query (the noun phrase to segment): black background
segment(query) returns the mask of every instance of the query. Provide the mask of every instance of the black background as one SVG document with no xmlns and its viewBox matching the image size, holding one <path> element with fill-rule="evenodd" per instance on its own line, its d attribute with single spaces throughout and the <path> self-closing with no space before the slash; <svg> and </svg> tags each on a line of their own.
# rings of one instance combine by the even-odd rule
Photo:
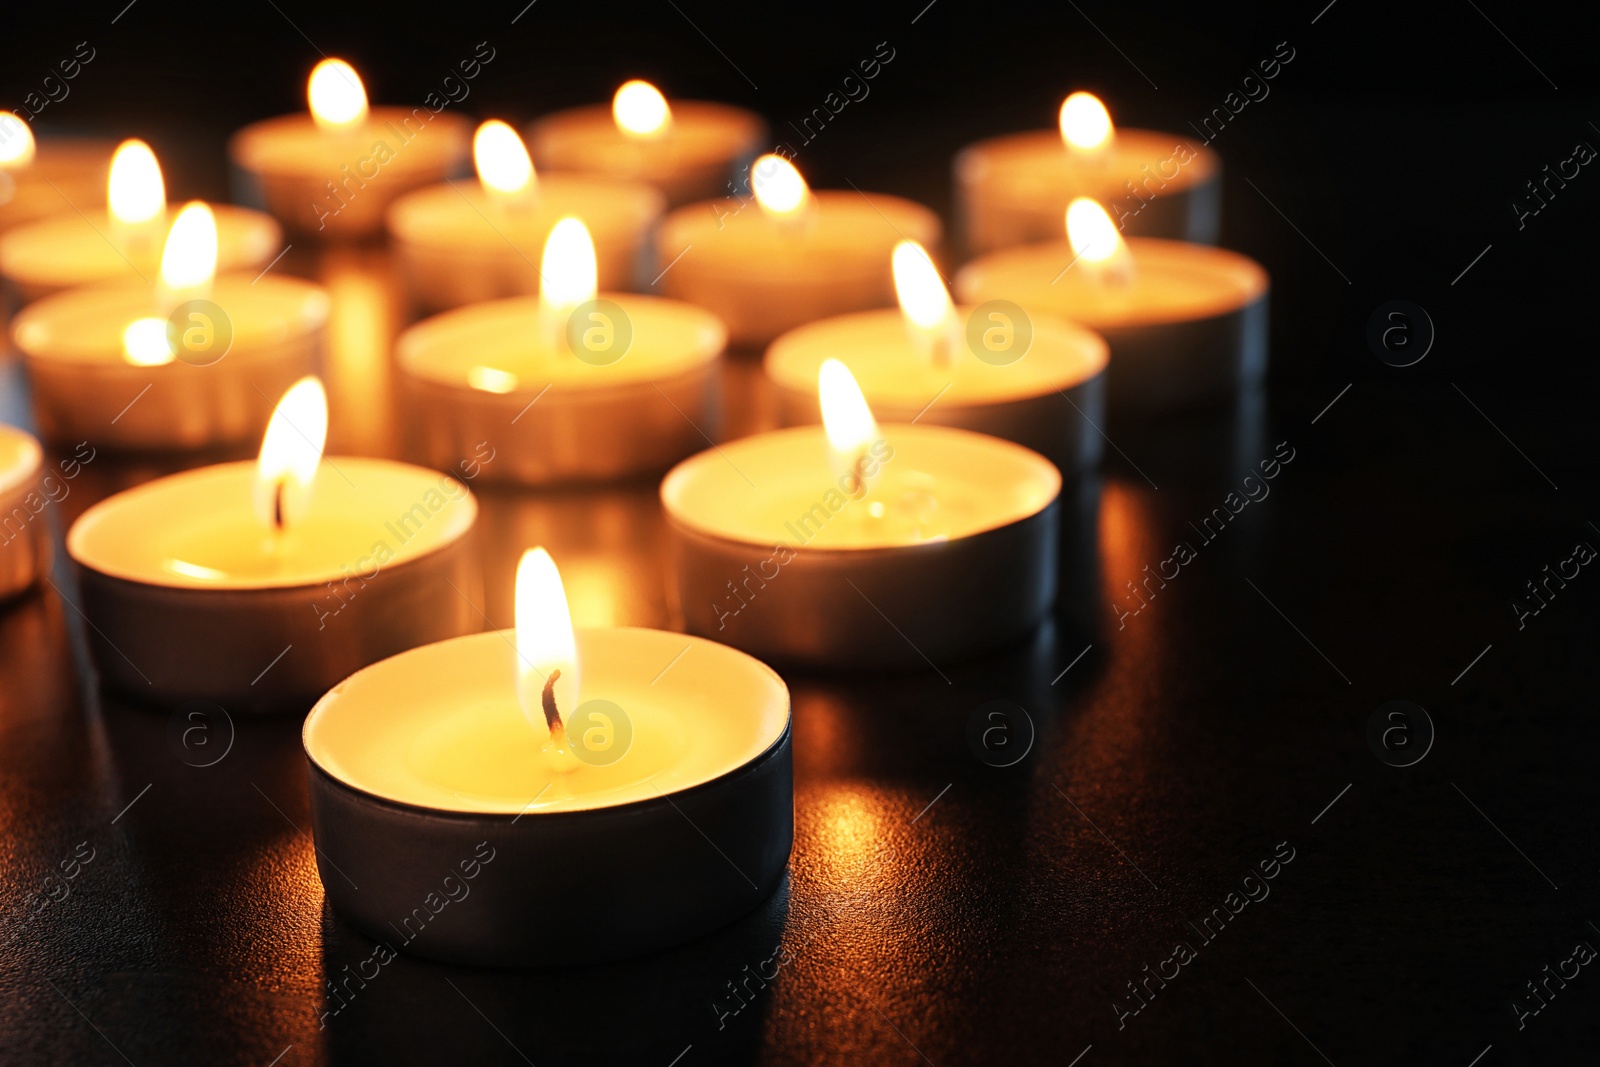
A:
<svg viewBox="0 0 1600 1067">
<path fill-rule="evenodd" d="M 305 75 L 323 52 L 352 60 L 378 103 L 417 103 L 483 40 L 497 49 L 461 110 L 515 120 L 606 97 L 627 76 L 651 77 L 672 96 L 719 99 L 760 110 L 782 132 L 886 40 L 896 58 L 796 160 L 814 184 L 901 192 L 948 212 L 950 156 L 981 135 L 1049 125 L 1065 90 L 1096 89 L 1121 124 L 1184 131 L 1286 40 L 1296 57 L 1214 142 L 1227 167 L 1223 243 L 1262 259 L 1273 275 L 1272 391 L 1265 439 L 1296 449 L 1274 489 L 1122 630 L 1109 604 L 1264 456 L 1238 452 L 1233 413 L 1214 411 L 1115 436 L 1097 501 L 1097 562 L 1038 640 L 1003 657 L 907 679 L 789 677 L 795 692 L 797 840 L 789 885 L 739 924 L 703 942 L 634 963 L 561 974 L 480 972 L 399 960 L 322 1030 L 322 983 L 372 950 L 324 909 L 309 840 L 297 722 L 240 722 L 233 752 L 214 768 L 187 767 L 167 744 L 167 714 L 100 699 L 74 649 L 75 613 L 48 588 L 0 613 L 0 988 L 0 1047 L 7 1062 L 139 1063 L 497 1062 L 1030 1063 L 1553 1063 L 1593 1056 L 1600 980 L 1588 967 L 1520 1030 L 1510 1002 L 1582 940 L 1599 947 L 1593 576 L 1584 571 L 1520 631 L 1510 601 L 1583 539 L 1600 546 L 1593 492 L 1597 178 L 1586 169 L 1520 229 L 1511 202 L 1581 141 L 1598 147 L 1593 25 L 1560 8 L 1497 3 L 979 4 L 585 4 L 564 0 L 488 5 L 134 3 L 7 12 L 0 106 L 15 106 L 85 39 L 98 53 L 37 128 L 147 136 L 165 162 L 172 198 L 225 194 L 224 139 L 243 122 L 301 108 Z M 1111 1003 L 1282 840 L 1297 851 L 1272 888 L 1120 1031 Z M 1039 734 L 1026 760 L 1000 771 L 975 760 L 962 737 L 972 710 L 997 697 L 1026 707 Z M 1428 758 L 1406 770 L 1381 764 L 1363 737 L 1371 710 L 1393 698 L 1420 702 L 1438 730 Z M 1410 369 L 1385 366 L 1363 339 L 1369 315 L 1391 298 L 1421 304 L 1439 332 L 1429 357 Z M 19 925 L 38 884 L 85 839 L 98 850 L 66 901 Z M 782 945 L 793 960 L 720 1030 L 713 1001 Z M 506 500 L 504 528 L 554 531 L 582 501 Z M 659 582 L 659 558 L 647 530 L 616 550 L 622 570 Z M 662 625 L 653 586 L 620 613 Z M 648 517 L 652 496 L 621 489 L 611 506 Z M 565 923 L 604 923 L 575 900 Z"/>
</svg>

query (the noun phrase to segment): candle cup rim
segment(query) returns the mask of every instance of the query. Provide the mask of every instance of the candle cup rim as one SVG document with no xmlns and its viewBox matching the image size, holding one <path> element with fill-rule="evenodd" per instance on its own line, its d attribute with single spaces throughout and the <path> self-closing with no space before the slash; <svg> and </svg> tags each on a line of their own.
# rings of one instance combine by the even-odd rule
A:
<svg viewBox="0 0 1600 1067">
<path fill-rule="evenodd" d="M 1168 185 L 1186 189 L 1216 179 L 1221 171 L 1222 156 L 1203 140 L 1197 143 L 1187 135 L 1174 131 L 1116 125 L 1113 138 L 1165 144 L 1174 149 L 1180 143 L 1189 146 L 1196 159 L 1180 166 L 1177 176 L 1163 179 Z M 1035 149 L 1052 158 L 1068 155 L 1058 126 L 1049 128 L 1032 128 L 993 135 L 965 144 L 954 156 L 954 168 L 959 180 L 966 168 L 982 163 L 990 167 L 997 166 L 993 158 L 981 159 L 985 154 L 997 151 Z M 1002 167 L 1012 169 L 1018 166 L 1018 160 L 1008 160 Z"/>
<path fill-rule="evenodd" d="M 307 110 L 259 118 L 234 131 L 227 141 L 226 153 L 230 162 L 252 174 L 268 178 L 294 178 L 322 176 L 322 160 L 306 161 L 296 158 L 291 166 L 274 166 L 275 154 L 267 153 L 268 158 L 263 160 L 258 144 L 260 137 L 285 129 L 297 129 L 315 126 L 315 120 Z M 406 163 L 416 154 L 396 151 L 391 164 L 385 166 L 384 173 L 437 170 L 438 160 L 445 160 L 447 167 L 470 156 L 470 123 L 458 114 L 440 112 L 431 114 L 426 127 L 419 129 L 419 133 L 438 128 L 455 134 L 456 146 L 443 145 L 437 155 Z M 417 109 L 396 105 L 370 105 L 367 121 L 356 129 L 363 130 L 392 119 L 411 117 Z M 370 146 L 363 145 L 361 152 L 370 151 Z"/>
<path fill-rule="evenodd" d="M 19 474 L 8 482 L 0 471 L 0 503 L 8 502 L 12 496 L 26 496 L 34 487 L 43 468 L 44 454 L 43 445 L 37 436 L 22 428 L 6 423 L 0 423 L 0 438 L 11 436 L 16 438 L 27 458 Z"/>
<path fill-rule="evenodd" d="M 338 692 L 357 677 L 380 668 L 391 661 L 439 645 L 482 640 L 488 637 L 515 641 L 515 630 L 489 630 L 462 635 L 403 651 L 365 666 L 342 680 L 314 703 L 301 727 L 301 747 L 308 764 L 333 783 L 356 796 L 390 809 L 458 821 L 515 821 L 527 815 L 543 818 L 598 818 L 670 802 L 671 798 L 723 785 L 745 773 L 752 773 L 777 755 L 789 741 L 793 727 L 793 696 L 786 682 L 769 664 L 748 652 L 699 635 L 661 630 L 650 627 L 577 627 L 575 633 L 611 632 L 665 634 L 692 644 L 707 644 L 739 657 L 765 673 L 783 695 L 783 725 L 770 742 L 749 759 L 710 778 L 682 788 L 619 803 L 552 811 L 477 811 L 432 807 L 383 796 L 348 782 L 323 765 L 311 751 L 310 734 L 319 715 L 324 714 Z"/>
</svg>

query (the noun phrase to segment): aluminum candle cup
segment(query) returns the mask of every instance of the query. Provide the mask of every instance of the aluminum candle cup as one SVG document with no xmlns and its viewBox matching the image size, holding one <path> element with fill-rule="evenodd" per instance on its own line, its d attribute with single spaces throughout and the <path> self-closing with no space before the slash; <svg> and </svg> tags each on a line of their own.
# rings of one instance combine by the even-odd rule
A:
<svg viewBox="0 0 1600 1067">
<path fill-rule="evenodd" d="M 49 502 L 41 479 L 42 451 L 38 442 L 30 435 L 13 427 L 0 424 L 0 600 L 8 599 L 32 587 L 48 558 L 48 522 L 40 515 Z"/>
<path fill-rule="evenodd" d="M 792 217 L 776 218 L 752 200 L 709 201 L 680 208 L 667 216 L 658 239 L 658 258 L 665 271 L 660 283 L 668 295 L 709 309 L 727 324 L 732 345 L 763 347 L 785 331 L 820 318 L 893 304 L 895 297 L 889 263 L 892 247 L 904 238 L 935 247 L 942 231 L 937 217 L 924 206 L 894 196 L 818 190 Z"/>
<path fill-rule="evenodd" d="M 788 690 L 771 668 L 724 645 L 680 634 L 641 629 L 593 629 L 575 633 L 585 699 L 567 722 L 576 762 L 567 773 L 552 772 L 515 690 L 520 658 L 512 631 L 479 634 L 425 646 L 375 664 L 336 686 L 312 710 L 303 727 L 319 870 L 329 901 L 343 919 L 384 946 L 461 965 L 568 967 L 610 961 L 679 945 L 727 924 L 769 896 L 783 878 L 793 839 L 793 781 Z"/>
<path fill-rule="evenodd" d="M 435 311 L 502 297 L 538 293 L 540 251 L 552 227 L 564 214 L 581 217 L 594 239 L 600 289 L 610 291 L 635 289 L 655 275 L 642 273 L 653 263 L 653 229 L 665 205 L 660 194 L 646 183 L 560 175 L 540 175 L 525 204 L 506 205 L 477 182 L 463 181 L 416 190 L 396 200 L 389 210 L 387 224 L 397 259 L 413 301 L 424 310 Z"/>
<path fill-rule="evenodd" d="M 12 336 L 28 367 L 41 434 L 57 442 L 87 441 L 128 450 L 192 449 L 259 439 L 279 397 L 295 380 L 314 372 L 324 346 L 330 307 L 326 291 L 305 282 L 272 273 L 252 281 L 246 274 L 216 279 L 207 297 L 182 302 L 169 313 L 156 302 L 154 290 L 141 284 L 84 288 L 56 294 L 26 308 L 14 319 Z M 171 355 L 157 365 L 134 363 L 124 351 L 124 331 L 132 321 L 159 313 L 168 320 Z"/>
<path fill-rule="evenodd" d="M 69 209 L 67 214 L 56 215 L 14 228 L 0 236 L 0 274 L 22 304 L 74 287 L 112 281 L 149 286 L 157 278 L 162 258 L 164 228 L 158 221 L 155 234 L 121 228 L 108 219 L 93 222 Z M 283 235 L 275 220 L 255 210 L 211 203 L 217 231 L 217 272 L 237 271 L 253 277 L 283 250 Z"/>
<path fill-rule="evenodd" d="M 309 114 L 285 115 L 251 124 L 235 133 L 227 147 L 238 199 L 263 207 L 295 235 L 321 239 L 359 238 L 381 233 L 386 210 L 401 194 L 464 172 L 469 162 L 471 126 L 458 115 L 434 112 L 431 108 L 374 107 L 350 129 L 323 130 Z"/>
<path fill-rule="evenodd" d="M 1106 284 L 1096 277 L 1088 260 L 1078 260 L 1068 242 L 1060 241 L 995 252 L 969 263 L 954 279 L 958 298 L 975 303 L 1003 298 L 1033 312 L 1053 313 L 1099 332 L 1110 346 L 1108 404 L 1117 413 L 1161 412 L 1217 400 L 1260 382 L 1266 374 L 1268 345 L 1267 322 L 1268 275 L 1256 261 L 1232 251 L 1179 242 L 1138 237 L 1125 243 L 1134 270 L 1126 285 Z"/>
<path fill-rule="evenodd" d="M 967 251 L 971 254 L 1059 238 L 1063 213 L 1073 197 L 1088 196 L 1104 203 L 1125 235 L 1168 238 L 1204 244 L 1215 244 L 1220 232 L 1221 161 L 1217 153 L 1176 134 L 1118 128 L 1103 158 L 1088 162 L 1072 157 L 1057 130 L 1018 133 L 982 141 L 961 150 L 954 163 L 958 218 Z"/>
<path fill-rule="evenodd" d="M 169 705 L 197 699 L 216 702 L 230 711 L 302 710 L 352 671 L 408 648 L 477 630 L 482 619 L 466 597 L 477 595 L 478 574 L 468 541 L 478 504 L 461 483 L 437 472 L 383 460 L 338 456 L 318 466 L 306 515 L 275 542 L 253 508 L 258 466 L 254 461 L 209 466 L 165 477 L 112 496 L 88 509 L 70 529 L 66 547 L 77 571 L 93 660 L 103 683 L 136 699 Z"/>
<path fill-rule="evenodd" d="M 899 309 L 862 312 L 805 325 L 780 337 L 768 350 L 763 365 L 776 390 L 784 425 L 808 425 L 819 422 L 818 372 L 825 359 L 836 358 L 851 369 L 874 413 L 885 420 L 957 427 L 1015 441 L 1047 457 L 1068 478 L 1097 467 L 1104 443 L 1097 427 L 1104 422 L 1106 343 L 1094 333 L 1046 315 L 1026 315 L 1015 305 L 997 303 L 980 308 L 955 307 L 956 328 L 939 339 L 949 356 L 935 356 L 918 345 Z"/>
<path fill-rule="evenodd" d="M 542 302 L 536 297 L 512 298 L 461 308 L 430 318 L 406 331 L 396 344 L 401 386 L 416 454 L 424 463 L 446 469 L 493 448 L 496 461 L 483 467 L 483 478 L 529 485 L 606 480 L 659 471 L 704 446 L 703 432 L 715 435 L 719 422 L 718 379 L 726 333 L 713 314 L 680 302 L 637 295 L 607 294 L 579 305 L 565 320 L 566 329 L 555 340 L 541 335 Z"/>
<path fill-rule="evenodd" d="M 660 492 L 668 520 L 676 604 L 690 632 L 710 636 L 764 657 L 824 667 L 920 668 L 997 648 L 1030 631 L 1047 613 L 1056 593 L 1060 474 L 1045 457 L 1004 440 L 945 427 L 886 423 L 873 447 L 877 476 L 869 474 L 866 496 L 851 498 L 829 467 L 829 441 L 821 427 L 792 428 L 741 439 L 686 460 L 667 475 Z"/>
<path fill-rule="evenodd" d="M 0 163 L 0 232 L 46 216 L 81 210 L 87 213 L 104 211 L 107 173 L 115 142 L 89 139 L 47 138 L 38 142 L 36 153 L 29 163 L 9 165 Z M 4 120 L 0 118 L 0 131 L 4 130 Z"/>
<path fill-rule="evenodd" d="M 721 104 L 695 101 L 671 101 L 669 124 L 658 132 L 639 136 L 619 128 L 612 105 L 594 105 L 557 112 L 534 122 L 528 129 L 528 143 L 536 165 L 542 170 L 587 172 L 617 179 L 646 182 L 658 188 L 672 206 L 724 194 L 735 173 L 759 153 L 768 133 L 765 122 L 753 112 Z"/>
</svg>

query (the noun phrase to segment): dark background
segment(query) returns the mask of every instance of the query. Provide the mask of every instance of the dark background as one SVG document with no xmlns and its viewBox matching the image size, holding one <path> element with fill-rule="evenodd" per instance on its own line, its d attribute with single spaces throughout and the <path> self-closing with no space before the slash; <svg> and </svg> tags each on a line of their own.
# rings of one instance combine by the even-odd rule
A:
<svg viewBox="0 0 1600 1067">
<path fill-rule="evenodd" d="M 1085 488 L 1087 553 L 1054 624 L 1010 654 L 904 679 L 787 676 L 794 690 L 797 838 L 789 885 L 738 924 L 702 942 L 640 961 L 567 973 L 494 973 L 398 960 L 321 1030 L 322 984 L 372 951 L 324 908 L 310 842 L 297 721 L 239 721 L 231 754 L 212 768 L 189 767 L 169 743 L 167 710 L 128 707 L 93 692 L 70 608 L 47 586 L 0 616 L 0 1053 L 7 1062 L 304 1064 L 329 1062 L 736 1063 L 1551 1063 L 1590 1057 L 1600 1030 L 1600 977 L 1588 966 L 1520 1029 L 1510 1003 L 1583 940 L 1599 948 L 1594 578 L 1586 569 L 1520 630 L 1510 602 L 1582 540 L 1600 546 L 1593 495 L 1597 177 L 1587 167 L 1519 230 L 1511 201 L 1582 141 L 1598 148 L 1594 24 L 1562 8 L 1494 3 L 1116 4 L 714 4 L 696 0 L 620 5 L 555 0 L 497 5 L 172 4 L 139 0 L 113 23 L 122 3 L 8 11 L 0 107 L 14 106 L 85 39 L 98 53 L 36 129 L 146 136 L 165 162 L 171 198 L 225 195 L 224 140 L 245 121 L 302 108 L 304 77 L 323 52 L 353 61 L 376 103 L 417 103 L 483 40 L 497 50 L 460 110 L 515 120 L 606 97 L 627 76 L 760 110 L 782 134 L 886 40 L 896 57 L 796 160 L 814 184 L 901 192 L 948 212 L 950 156 L 978 136 L 1052 124 L 1062 94 L 1083 86 L 1103 94 L 1119 124 L 1185 131 L 1286 40 L 1296 57 L 1213 143 L 1226 162 L 1223 243 L 1262 259 L 1273 275 L 1272 391 L 1267 409 L 1200 413 L 1114 436 L 1103 479 Z M 533 536 L 615 568 L 619 621 L 666 625 L 651 487 L 489 500 L 485 522 L 506 563 Z M 1273 490 L 1121 630 L 1110 606 L 1281 440 L 1296 450 Z M 1038 732 L 1027 759 L 1003 771 L 979 763 L 963 738 L 970 715 L 991 698 L 1022 705 Z M 1424 705 L 1438 734 L 1425 760 L 1405 770 L 1380 763 L 1363 734 L 1373 709 L 1396 698 Z M 1395 298 L 1425 307 L 1438 333 L 1427 359 L 1401 370 L 1377 360 L 1363 336 L 1374 308 Z M 1296 859 L 1210 946 L 1186 931 L 1284 840 Z M 1111 1005 L 1182 938 L 1200 955 L 1122 1030 Z M 65 900 L 22 922 L 42 881 L 85 840 L 97 851 Z M 727 984 L 783 947 L 793 959 L 719 1030 Z M 627 520 L 608 540 L 581 521 L 598 507 Z M 322 278 L 351 264 L 295 258 L 291 269 Z M 101 491 L 86 483 L 57 522 Z M 0 411 L 23 403 L 11 372 Z M 569 923 L 604 923 L 574 900 Z M 145 475 L 101 468 L 109 486 Z M 356 264 L 383 276 L 379 251 Z"/>
</svg>

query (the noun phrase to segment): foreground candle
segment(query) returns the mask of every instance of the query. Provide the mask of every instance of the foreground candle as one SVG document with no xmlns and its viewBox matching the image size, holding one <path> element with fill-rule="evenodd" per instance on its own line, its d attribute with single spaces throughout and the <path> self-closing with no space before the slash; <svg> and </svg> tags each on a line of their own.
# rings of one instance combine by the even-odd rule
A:
<svg viewBox="0 0 1600 1067">
<path fill-rule="evenodd" d="M 462 483 L 449 475 L 383 460 L 348 457 L 321 459 L 328 418 L 322 387 L 313 377 L 291 387 L 273 415 L 257 461 L 220 464 L 165 477 L 112 496 L 88 509 L 69 530 L 66 547 L 77 571 L 92 655 L 102 682 L 135 698 L 170 705 L 196 699 L 212 701 L 231 711 L 303 710 L 339 679 L 374 661 L 411 647 L 476 630 L 482 620 L 472 602 L 477 574 L 467 539 L 477 513 L 476 501 Z"/>
<path fill-rule="evenodd" d="M 782 422 L 791 426 L 818 422 L 818 375 L 823 362 L 836 358 L 852 372 L 875 414 L 889 421 L 954 426 L 1005 438 L 1040 452 L 1068 476 L 1095 468 L 1101 455 L 1107 345 L 1096 334 L 1047 315 L 1026 313 L 1014 303 L 995 301 L 980 307 L 955 307 L 927 251 L 911 241 L 895 247 L 893 264 L 900 309 L 859 312 L 809 324 L 783 335 L 768 349 L 763 366 L 777 388 Z"/>
<path fill-rule="evenodd" d="M 43 493 L 44 486 L 41 479 L 42 451 L 38 442 L 30 435 L 13 427 L 0 424 L 0 600 L 8 599 L 32 587 L 48 555 L 48 521 L 40 516 L 51 499 Z"/>
<path fill-rule="evenodd" d="M 941 233 L 938 218 L 924 206 L 896 197 L 852 191 L 811 191 L 797 170 L 778 155 L 762 156 L 750 170 L 754 198 L 713 201 L 683 207 L 667 216 L 658 241 L 662 286 L 669 295 L 708 308 L 726 323 L 733 345 L 763 346 L 787 330 L 818 319 L 895 302 L 889 263 L 891 250 L 901 238 L 935 246 Z"/>
<path fill-rule="evenodd" d="M 110 169 L 106 211 L 95 218 L 64 204 L 59 214 L 17 227 L 0 236 L 0 274 L 23 304 L 75 286 L 110 281 L 152 283 L 159 267 L 169 221 L 162 175 L 154 154 L 142 141 L 128 141 L 119 146 Z M 257 272 L 283 250 L 281 230 L 271 218 L 253 210 L 210 203 L 217 230 L 217 259 L 220 270 Z"/>
<path fill-rule="evenodd" d="M 36 142 L 28 123 L 10 111 L 0 111 L 0 232 L 44 216 L 75 209 L 96 213 L 104 208 L 108 165 L 115 146 L 112 142 L 89 139 L 51 138 Z"/>
<path fill-rule="evenodd" d="M 711 641 L 648 629 L 573 630 L 558 572 L 542 548 L 525 555 L 518 570 L 515 632 L 490 632 L 425 646 L 375 664 L 338 685 L 310 712 L 304 730 L 319 870 L 328 899 L 343 918 L 377 941 L 434 959 L 470 965 L 572 966 L 644 954 L 698 937 L 740 916 L 771 893 L 783 876 L 794 836 L 789 694 L 780 677 L 757 660 Z M 580 902 L 604 921 L 561 921 Z"/>
<path fill-rule="evenodd" d="M 671 533 L 676 598 L 687 628 L 757 654 L 812 665 L 886 668 L 923 667 L 993 649 L 1030 631 L 1047 613 L 1056 593 L 1056 552 L 1061 474 L 1046 458 L 1008 441 L 947 427 L 900 424 L 877 426 L 850 372 L 838 361 L 827 361 L 818 376 L 824 426 L 788 429 L 741 439 L 688 459 L 667 475 L 660 490 Z"/>
<path fill-rule="evenodd" d="M 468 159 L 470 125 L 459 116 L 443 113 L 443 99 L 438 106 L 369 108 L 365 89 L 358 74 L 343 60 L 325 59 L 313 70 L 307 85 L 308 113 L 283 116 L 254 123 L 236 132 L 227 148 L 241 200 L 261 205 L 294 233 L 317 238 L 356 238 L 381 232 L 385 211 L 400 194 L 459 173 Z"/>
<path fill-rule="evenodd" d="M 406 193 L 390 207 L 387 223 L 399 264 L 415 303 L 426 310 L 439 310 L 496 298 L 539 292 L 539 272 L 534 265 L 545 239 L 561 216 L 581 217 L 594 240 L 599 288 L 610 291 L 636 288 L 651 276 L 641 277 L 653 249 L 649 240 L 665 202 L 650 185 L 587 175 L 536 175 L 520 137 L 504 122 L 490 121 L 479 127 L 473 145 L 479 182 L 451 182 Z"/>
<path fill-rule="evenodd" d="M 651 183 L 674 205 L 723 194 L 736 170 L 755 156 L 767 133 L 764 121 L 752 112 L 721 104 L 682 100 L 670 102 L 649 82 L 633 80 L 618 88 L 611 106 L 597 105 L 558 112 L 536 121 L 529 129 L 530 146 L 541 169 L 576 171 Z"/>
<path fill-rule="evenodd" d="M 726 332 L 713 314 L 684 303 L 653 297 L 617 294 L 595 297 L 595 251 L 582 222 L 569 216 L 554 227 L 541 260 L 542 295 L 494 301 L 449 311 L 406 330 L 396 345 L 402 388 L 417 455 L 434 466 L 451 466 L 489 448 L 501 458 L 484 472 L 486 479 L 533 484 L 603 480 L 659 471 L 703 446 L 720 423 L 716 387 Z"/>
<path fill-rule="evenodd" d="M 75 289 L 48 297 L 22 310 L 13 324 L 12 337 L 26 359 L 40 431 L 55 442 L 87 441 L 128 450 L 192 449 L 258 439 L 267 425 L 275 398 L 300 378 L 313 372 L 322 354 L 330 300 L 321 288 L 281 275 L 213 277 L 220 239 L 212 209 L 198 202 L 186 206 L 175 221 L 162 257 L 159 284 L 153 288 L 137 283 Z"/>
<path fill-rule="evenodd" d="M 1259 383 L 1266 374 L 1268 275 L 1256 261 L 1237 253 L 1212 247 L 1148 238 L 1124 241 L 1102 208 L 1092 200 L 1080 199 L 1067 211 L 1068 240 L 999 251 L 970 262 L 956 277 L 956 292 L 967 301 L 1011 300 L 1030 311 L 1053 313 L 1095 329 L 1110 345 L 1108 401 L 1114 411 L 1154 413 L 1219 399 Z"/>
<path fill-rule="evenodd" d="M 1208 244 L 1216 242 L 1220 230 L 1221 164 L 1219 155 L 1181 135 L 1115 127 L 1103 104 L 1090 93 L 1072 93 L 1060 108 L 1059 130 L 1033 131 L 994 138 L 967 147 L 955 159 L 955 183 L 965 245 L 971 254 L 1058 237 L 1061 214 L 1074 197 L 1087 196 L 1110 204 L 1120 230 L 1130 235 L 1170 238 Z"/>
</svg>

